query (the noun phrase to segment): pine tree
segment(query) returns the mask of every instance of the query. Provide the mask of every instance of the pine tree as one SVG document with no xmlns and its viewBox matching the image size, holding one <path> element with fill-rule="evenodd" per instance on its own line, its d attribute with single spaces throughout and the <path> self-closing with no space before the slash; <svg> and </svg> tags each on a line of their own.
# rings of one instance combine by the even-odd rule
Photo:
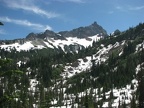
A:
<svg viewBox="0 0 144 108">
<path fill-rule="evenodd" d="M 17 87 L 17 81 L 13 80 L 15 79 L 19 79 L 21 74 L 22 74 L 22 72 L 18 70 L 16 70 L 16 68 L 12 60 L 10 59 L 0 59 L 0 81 L 1 79 L 0 83 L 1 81 L 0 88 L 0 107 L 3 108 L 5 106 L 11 107 L 13 106 L 15 102 L 14 98 L 16 97 L 15 94 L 15 92 L 17 88 L 16 89 L 14 86 L 15 83 L 16 87 Z M 2 92 L 5 91 L 4 93 Z M 7 104 L 4 103 L 9 103 Z"/>
<path fill-rule="evenodd" d="M 89 108 L 89 102 L 87 101 L 89 101 L 87 93 L 87 90 L 86 93 L 84 104 L 85 108 Z"/>
<path fill-rule="evenodd" d="M 144 108 L 144 91 L 143 93 L 144 87 L 144 70 L 141 65 L 141 69 L 138 73 L 138 84 L 139 84 L 138 88 L 139 92 L 139 108 Z"/>
<path fill-rule="evenodd" d="M 125 99 L 122 105 L 122 108 L 126 108 L 126 106 Z"/>
<path fill-rule="evenodd" d="M 135 95 L 132 96 L 131 104 L 131 108 L 137 108 L 136 103 Z"/>
</svg>

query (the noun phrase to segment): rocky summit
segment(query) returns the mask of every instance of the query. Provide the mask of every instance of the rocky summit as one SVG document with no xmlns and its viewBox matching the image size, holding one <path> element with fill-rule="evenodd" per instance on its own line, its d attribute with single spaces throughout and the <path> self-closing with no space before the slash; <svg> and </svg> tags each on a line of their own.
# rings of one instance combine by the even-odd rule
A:
<svg viewBox="0 0 144 108">
<path fill-rule="evenodd" d="M 104 36 L 107 36 L 107 34 L 106 30 L 105 30 L 99 25 L 95 22 L 93 23 L 92 24 L 88 26 L 82 27 L 77 28 L 70 31 L 61 31 L 57 33 L 54 32 L 50 30 L 46 30 L 44 33 L 40 33 L 36 34 L 32 33 L 28 34 L 28 36 L 26 38 L 28 39 L 41 38 L 43 39 L 47 37 L 52 38 L 59 39 L 60 36 L 64 38 L 60 38 L 63 39 L 66 37 L 70 37 L 85 38 L 91 36 L 93 36 L 97 34 L 100 34 Z"/>
<path fill-rule="evenodd" d="M 1 46 L 0 46 L 1 48 L 10 49 L 14 48 L 19 51 L 23 50 L 38 49 L 48 48 L 57 49 L 61 49 L 66 52 L 73 51 L 71 52 L 76 52 L 80 49 L 85 48 L 92 45 L 93 42 L 103 38 L 103 37 L 107 36 L 107 32 L 99 25 L 95 22 L 94 23 L 90 25 L 85 27 L 81 27 L 74 29 L 70 31 L 63 31 L 56 33 L 55 32 L 50 30 L 46 30 L 45 32 L 41 33 L 30 33 L 25 37 L 27 38 L 21 39 L 17 39 L 8 41 L 1 41 L 1 44 L 5 44 Z"/>
</svg>

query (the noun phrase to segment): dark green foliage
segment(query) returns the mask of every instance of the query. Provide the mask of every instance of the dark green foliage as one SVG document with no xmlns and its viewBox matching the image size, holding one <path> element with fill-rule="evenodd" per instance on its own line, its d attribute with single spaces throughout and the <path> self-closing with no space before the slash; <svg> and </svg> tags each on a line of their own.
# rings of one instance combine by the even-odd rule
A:
<svg viewBox="0 0 144 108">
<path fill-rule="evenodd" d="M 132 42 L 128 41 L 127 45 L 124 46 L 123 52 L 123 56 L 126 56 L 132 53 L 134 53 L 136 47 Z"/>
<path fill-rule="evenodd" d="M 72 52 L 65 53 L 61 48 L 57 49 L 48 49 L 35 50 L 23 51 L 19 52 L 14 49 L 10 52 L 0 48 L 0 54 L 2 59 L 0 59 L 0 78 L 1 82 L 0 87 L 0 108 L 33 108 L 35 104 L 40 108 L 47 108 L 53 106 L 68 106 L 69 103 L 73 108 L 76 102 L 79 107 L 92 108 L 102 107 L 104 102 L 109 102 L 109 108 L 112 106 L 112 103 L 115 98 L 113 94 L 113 88 L 121 88 L 128 84 L 131 84 L 131 82 L 137 75 L 139 83 L 138 92 L 133 97 L 131 101 L 131 108 L 135 108 L 138 106 L 136 102 L 137 98 L 139 101 L 139 107 L 143 107 L 144 95 L 143 88 L 143 69 L 136 75 L 135 71 L 136 65 L 144 63 L 144 50 L 135 51 L 137 45 L 142 43 L 144 39 L 144 34 L 143 32 L 144 24 L 140 24 L 134 28 L 130 28 L 124 32 L 116 31 L 115 32 L 116 37 L 112 36 L 107 37 L 97 42 L 93 42 L 92 46 L 85 48 L 78 48 L 79 52 L 78 53 Z M 85 63 L 87 61 L 86 56 L 90 56 L 97 53 L 98 50 L 102 48 L 101 43 L 106 48 L 109 44 L 113 45 L 117 42 L 121 43 L 125 41 L 125 44 L 111 50 L 105 55 L 109 58 L 104 62 L 99 61 L 97 65 L 92 57 L 92 65 L 91 69 L 89 69 L 79 74 L 77 74 L 70 78 L 63 78 L 60 73 L 64 72 L 64 68 L 68 63 L 72 63 L 71 66 L 76 67 L 78 66 L 78 60 L 76 59 L 82 58 Z M 37 84 L 35 86 L 35 90 L 30 90 L 30 79 L 35 79 Z M 119 108 L 128 106 L 124 101 L 121 105 L 119 101 Z M 106 94 L 110 90 L 110 97 L 106 99 Z M 56 99 L 57 103 L 53 105 L 50 103 Z M 68 50 L 73 50 L 76 46 L 71 46 Z M 96 87 L 98 89 L 97 93 L 93 91 Z M 21 60 L 20 67 L 16 64 Z M 134 85 L 132 83 L 131 88 L 134 89 Z M 7 41 L 7 43 L 11 43 L 14 41 Z M 82 92 L 87 93 L 83 96 Z M 87 91 L 90 87 L 90 93 Z M 123 51 L 122 55 L 118 54 Z M 68 101 L 64 104 L 65 99 Z M 5 93 L 3 93 L 3 89 L 5 89 Z M 82 97 L 79 96 L 81 92 Z M 18 71 L 19 69 L 24 72 Z M 69 48 L 66 45 L 65 48 Z M 5 59 L 9 57 L 11 59 Z M 97 25 L 95 24 L 90 26 Z M 66 89 L 64 92 L 64 88 Z M 101 100 L 97 99 L 101 98 Z M 139 47 L 142 48 L 143 46 Z M 78 29 L 81 30 L 81 28 Z"/>
<path fill-rule="evenodd" d="M 143 108 L 144 106 L 144 91 L 143 93 L 144 87 L 144 71 L 142 67 L 141 68 L 141 69 L 138 74 L 137 79 L 138 77 L 139 88 L 138 86 L 139 98 L 139 108 Z"/>
<path fill-rule="evenodd" d="M 116 35 L 120 35 L 121 31 L 120 33 L 120 30 L 116 29 L 118 30 L 115 30 L 113 35 L 115 36 Z"/>
<path fill-rule="evenodd" d="M 89 73 L 82 73 L 78 74 L 69 79 L 68 78 L 67 85 L 72 84 L 74 84 L 69 88 L 67 88 L 66 93 L 74 93 L 81 92 L 88 88 L 91 84 L 89 77 Z M 73 90 L 74 89 L 76 90 Z"/>
<path fill-rule="evenodd" d="M 18 98 L 19 96 L 15 91 L 17 90 L 19 85 L 18 83 L 20 80 L 21 76 L 23 73 L 23 72 L 18 70 L 16 67 L 16 66 L 11 59 L 0 59 L 0 83 L 1 81 L 0 88 L 0 107 L 2 108 L 6 107 L 15 106 L 15 105 L 17 102 L 16 103 L 15 98 Z M 6 92 L 3 92 L 4 91 Z"/>
<path fill-rule="evenodd" d="M 136 99 L 134 95 L 133 96 L 131 102 L 131 108 L 137 108 L 136 101 Z"/>
<path fill-rule="evenodd" d="M 88 99 L 89 101 L 88 96 L 86 91 L 85 101 L 84 104 L 85 108 L 89 108 Z"/>
</svg>

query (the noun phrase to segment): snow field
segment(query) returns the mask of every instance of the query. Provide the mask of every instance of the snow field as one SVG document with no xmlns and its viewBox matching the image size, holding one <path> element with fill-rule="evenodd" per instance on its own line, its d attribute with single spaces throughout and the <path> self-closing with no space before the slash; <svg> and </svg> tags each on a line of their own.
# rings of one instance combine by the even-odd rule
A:
<svg viewBox="0 0 144 108">
<path fill-rule="evenodd" d="M 97 52 L 94 55 L 85 57 L 86 61 L 83 59 L 82 58 L 78 59 L 78 65 L 74 67 L 73 68 L 72 63 L 69 63 L 69 65 L 65 66 L 64 72 L 62 72 L 61 77 L 62 75 L 63 79 L 69 78 L 77 74 L 87 70 L 91 68 L 92 65 L 91 60 L 95 60 L 96 65 L 97 64 L 103 62 L 105 62 L 108 58 L 109 57 L 105 56 L 112 48 L 114 48 L 118 47 L 124 43 L 121 44 L 117 42 L 113 45 L 109 45 L 106 47 L 103 46 L 105 45 L 101 45 L 102 48 Z M 112 103 L 112 107 L 118 108 L 119 102 L 119 100 L 121 105 L 124 101 L 127 104 L 131 103 L 132 95 L 137 90 L 138 82 L 135 78 L 131 81 L 133 85 L 134 83 L 134 89 L 131 89 L 131 85 L 130 84 L 123 88 L 118 89 L 116 88 L 113 89 L 113 95 L 115 98 Z M 25 44 L 21 45 L 17 43 L 16 43 L 12 45 L 1 45 L 0 47 L 10 51 L 11 48 L 16 48 L 18 52 L 19 51 L 24 50 L 29 50 L 34 47 L 31 43 L 32 42 L 26 42 Z M 52 108 L 66 108 L 66 103 L 68 108 L 72 106 L 71 104 L 70 106 L 71 101 L 77 97 L 73 94 L 65 94 L 65 92 L 66 88 L 61 88 L 57 91 L 60 92 L 60 89 L 62 89 L 64 95 L 63 96 L 64 98 L 68 98 L 68 99 L 63 101 L 63 102 L 65 106 L 57 107 L 49 107 Z M 62 45 L 61 48 L 64 44 L 66 45 L 70 44 L 68 42 L 70 41 L 74 43 L 76 42 L 84 44 L 86 48 L 86 46 L 91 44 L 90 42 L 86 44 L 84 43 L 86 43 L 87 40 L 81 39 L 83 40 L 80 40 L 68 38 L 66 42 L 66 40 L 62 41 L 58 40 L 52 45 L 59 47 L 57 46 Z M 86 92 L 94 97 L 98 98 L 97 99 L 97 100 L 101 100 L 103 98 L 99 97 L 98 96 L 97 92 L 98 94 L 97 87 L 96 89 L 92 89 L 92 94 L 90 94 L 91 88 L 90 88 L 85 91 L 78 93 L 78 97 L 80 98 L 85 96 L 86 94 Z M 30 91 L 36 92 L 36 85 L 38 85 L 38 81 L 35 79 L 30 79 L 30 88 L 27 89 Z M 144 46 L 143 42 L 142 44 L 137 45 L 136 50 L 137 51 L 139 51 L 142 45 Z M 58 100 L 54 99 L 51 101 L 52 105 L 53 105 L 57 104 Z M 104 102 L 102 106 L 103 107 L 107 107 L 109 106 L 109 102 Z M 106 91 L 106 98 L 107 100 L 110 96 L 110 92 L 112 91 L 108 91 L 107 93 Z M 136 68 L 136 75 L 140 70 L 140 66 L 139 64 Z M 45 42 L 45 43 L 48 47 L 53 48 L 50 44 Z M 38 49 L 44 48 L 44 47 L 40 45 L 41 46 L 37 46 Z M 77 102 L 73 105 L 77 108 L 78 106 Z M 56 86 L 60 84 L 60 82 L 58 82 L 53 86 Z M 17 64 L 20 66 L 21 62 L 20 60 Z M 68 81 L 64 80 L 63 83 L 64 84 Z M 91 39 L 97 39 L 94 35 L 94 37 Z M 37 108 L 35 104 L 34 103 L 34 108 Z M 123 53 L 121 52 L 120 51 L 119 56 Z M 51 88 L 54 89 L 54 87 Z M 102 92 L 102 87 L 101 90 Z M 96 96 L 95 94 L 96 92 Z M 82 83 L 82 80 L 81 81 Z"/>
<path fill-rule="evenodd" d="M 102 37 L 103 36 L 99 36 L 97 33 L 97 35 L 86 37 L 88 38 L 80 38 L 82 39 L 75 37 L 67 37 L 66 40 L 62 40 L 58 39 L 56 40 L 53 38 L 47 38 L 46 41 L 42 40 L 41 41 L 46 45 L 35 45 L 31 44 L 34 42 L 32 41 L 27 41 L 23 44 L 19 44 L 18 42 L 12 44 L 4 45 L 0 45 L 0 48 L 9 51 L 12 49 L 16 49 L 18 51 L 23 51 L 21 50 L 27 51 L 33 49 L 40 49 L 47 48 L 45 47 L 51 48 L 53 49 L 54 47 L 59 48 L 57 47 L 61 47 L 64 52 L 64 46 L 66 45 L 70 46 L 68 45 L 73 45 L 77 44 L 81 45 L 85 47 L 92 46 L 93 41 L 97 41 L 101 39 Z"/>
<path fill-rule="evenodd" d="M 126 42 L 119 43 L 117 42 L 113 45 L 109 45 L 106 47 L 103 46 L 105 45 L 101 45 L 102 48 L 97 52 L 94 55 L 85 57 L 86 61 L 84 63 L 84 59 L 78 59 L 78 65 L 76 67 L 72 67 L 71 64 L 73 63 L 69 63 L 69 65 L 65 66 L 65 70 L 64 71 L 61 75 L 64 79 L 67 78 L 69 78 L 75 75 L 77 74 L 75 73 L 80 73 L 87 70 L 88 69 L 90 69 L 92 65 L 91 60 L 95 60 L 96 65 L 98 63 L 105 62 L 108 58 L 109 57 L 103 55 L 106 55 L 112 48 L 116 48 L 119 47 L 119 46 L 124 44 Z M 130 89 L 131 85 L 130 84 L 123 88 L 118 89 L 116 88 L 113 89 L 113 96 L 116 98 L 114 98 L 112 103 L 112 107 L 118 108 L 119 102 L 119 100 L 121 105 L 125 102 L 127 104 L 129 104 L 130 103 L 132 98 L 132 94 L 136 91 L 137 87 L 137 81 L 138 80 L 134 79 L 132 81 L 132 85 L 133 83 L 135 88 L 132 90 Z M 78 93 L 78 97 L 80 98 L 85 96 L 87 91 L 88 96 L 89 95 L 91 95 L 96 98 L 98 99 L 96 100 L 100 100 L 103 98 L 99 97 L 98 96 L 97 92 L 98 94 L 97 88 L 92 90 L 92 92 L 90 92 L 91 90 L 91 88 L 90 88 L 85 91 Z M 69 99 L 71 100 L 65 100 L 68 101 L 72 101 L 72 98 L 76 99 L 75 98 L 77 97 L 73 94 L 64 94 L 64 99 L 65 97 L 65 96 L 70 97 Z M 106 94 L 106 98 L 107 100 L 110 96 L 110 92 L 112 91 L 109 91 L 104 94 Z M 110 102 L 104 102 L 102 107 L 108 107 L 109 103 Z M 56 104 L 56 100 L 53 101 L 55 102 L 51 102 Z M 136 70 L 137 71 L 139 67 L 137 67 Z M 83 82 L 83 79 L 80 81 Z M 65 107 L 63 106 L 65 108 L 67 107 L 65 105 Z M 58 108 L 60 107 L 56 107 L 54 108 Z M 102 92 L 102 87 L 101 90 Z M 102 93 L 101 96 L 103 95 Z M 121 51 L 120 53 L 122 53 Z M 117 69 L 116 67 L 115 69 Z M 96 96 L 95 94 L 96 92 Z M 64 104 L 66 104 L 65 102 Z M 91 93 L 93 94 L 90 94 Z"/>
</svg>

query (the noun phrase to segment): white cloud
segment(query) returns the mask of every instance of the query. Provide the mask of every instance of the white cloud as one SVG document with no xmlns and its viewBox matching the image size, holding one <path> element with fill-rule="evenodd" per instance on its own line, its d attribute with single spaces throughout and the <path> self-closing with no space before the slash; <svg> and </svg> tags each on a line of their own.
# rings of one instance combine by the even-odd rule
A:
<svg viewBox="0 0 144 108">
<path fill-rule="evenodd" d="M 127 12 L 132 11 L 136 11 L 144 9 L 144 6 L 137 6 L 135 7 L 127 5 L 125 6 L 116 6 L 115 8 L 120 11 Z"/>
<path fill-rule="evenodd" d="M 85 3 L 85 0 L 53 0 L 56 1 L 63 2 L 67 2 L 80 3 Z"/>
<path fill-rule="evenodd" d="M 52 18 L 57 17 L 60 15 L 54 12 L 49 12 L 38 7 L 39 6 L 34 5 L 34 0 L 3 0 L 4 3 L 10 8 L 16 9 L 20 9 L 34 13 L 40 15 L 48 17 L 46 18 Z"/>
<path fill-rule="evenodd" d="M 86 1 L 82 0 L 66 0 L 70 2 L 80 3 L 84 3 Z"/>
<path fill-rule="evenodd" d="M 116 9 L 121 11 L 125 11 L 124 7 L 120 6 L 116 6 Z"/>
<path fill-rule="evenodd" d="M 33 23 L 27 20 L 25 20 L 13 19 L 6 17 L 0 17 L 0 20 L 4 22 L 14 23 L 15 24 L 25 26 L 30 27 L 37 30 L 42 31 L 47 30 L 45 29 L 52 30 L 52 28 L 48 25 L 44 25 L 36 23 Z"/>
<path fill-rule="evenodd" d="M 140 6 L 136 7 L 129 7 L 129 10 L 140 10 L 144 9 L 144 6 Z"/>
</svg>

